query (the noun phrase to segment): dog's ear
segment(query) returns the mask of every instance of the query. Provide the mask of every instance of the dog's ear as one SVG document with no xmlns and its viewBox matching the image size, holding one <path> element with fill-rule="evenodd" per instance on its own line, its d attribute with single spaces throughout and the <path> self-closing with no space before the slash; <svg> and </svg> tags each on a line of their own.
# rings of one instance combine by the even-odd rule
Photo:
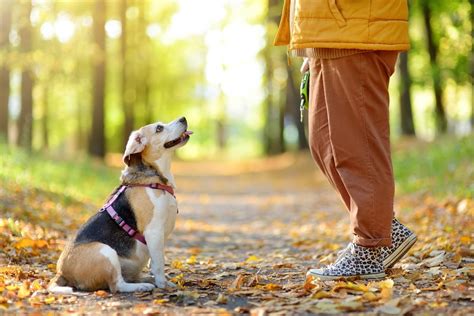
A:
<svg viewBox="0 0 474 316">
<path fill-rule="evenodd" d="M 148 141 L 144 134 L 140 131 L 133 131 L 130 136 L 128 141 L 126 147 L 123 157 L 123 162 L 128 166 L 130 163 L 130 156 L 134 154 L 140 153 L 144 150 L 146 145 Z"/>
</svg>

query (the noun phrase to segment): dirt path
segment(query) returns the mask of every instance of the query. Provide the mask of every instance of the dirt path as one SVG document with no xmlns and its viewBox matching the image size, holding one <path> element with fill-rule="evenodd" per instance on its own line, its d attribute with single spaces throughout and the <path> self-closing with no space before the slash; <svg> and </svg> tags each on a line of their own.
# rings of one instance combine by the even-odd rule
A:
<svg viewBox="0 0 474 316">
<path fill-rule="evenodd" d="M 348 218 L 338 198 L 315 169 L 308 155 L 288 156 L 244 163 L 179 163 L 175 166 L 180 212 L 176 228 L 167 246 L 167 275 L 178 285 L 178 289 L 156 290 L 152 293 L 122 294 L 112 295 L 103 291 L 82 296 L 51 296 L 39 289 L 27 304 L 8 305 L 7 312 L 32 311 L 53 311 L 73 313 L 95 313 L 100 312 L 128 314 L 182 313 L 250 313 L 254 315 L 269 313 L 289 314 L 362 312 L 373 314 L 431 313 L 462 314 L 474 310 L 471 298 L 473 265 L 469 258 L 472 254 L 461 254 L 452 248 L 452 241 L 447 237 L 436 249 L 427 243 L 441 237 L 432 232 L 434 227 L 444 227 L 446 223 L 430 222 L 430 216 L 444 210 L 421 210 L 401 217 L 421 224 L 419 232 L 420 241 L 411 256 L 403 261 L 405 270 L 398 268 L 391 270 L 389 280 L 367 284 L 363 282 L 319 282 L 304 285 L 306 270 L 312 266 L 331 262 L 339 248 L 349 241 Z M 23 267 L 23 272 L 49 277 L 52 273 L 47 267 L 47 260 Z M 464 225 L 466 217 L 458 216 L 450 221 L 451 225 Z"/>
</svg>

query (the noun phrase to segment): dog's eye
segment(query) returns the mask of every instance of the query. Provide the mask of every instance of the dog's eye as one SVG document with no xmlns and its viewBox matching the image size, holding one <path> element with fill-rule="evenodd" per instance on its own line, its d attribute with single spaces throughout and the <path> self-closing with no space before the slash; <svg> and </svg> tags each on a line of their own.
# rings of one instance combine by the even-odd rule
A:
<svg viewBox="0 0 474 316">
<path fill-rule="evenodd" d="M 156 129 L 156 133 L 159 133 L 163 131 L 164 127 L 163 125 L 157 125 Z"/>
</svg>

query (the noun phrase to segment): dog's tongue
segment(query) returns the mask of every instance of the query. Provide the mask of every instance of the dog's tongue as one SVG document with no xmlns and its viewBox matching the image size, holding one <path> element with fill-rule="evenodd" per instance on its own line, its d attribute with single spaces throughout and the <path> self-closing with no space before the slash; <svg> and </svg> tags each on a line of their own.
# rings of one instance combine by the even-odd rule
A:
<svg viewBox="0 0 474 316">
<path fill-rule="evenodd" d="M 193 134 L 193 131 L 186 131 L 185 130 L 184 135 L 187 135 L 188 136 Z"/>
</svg>

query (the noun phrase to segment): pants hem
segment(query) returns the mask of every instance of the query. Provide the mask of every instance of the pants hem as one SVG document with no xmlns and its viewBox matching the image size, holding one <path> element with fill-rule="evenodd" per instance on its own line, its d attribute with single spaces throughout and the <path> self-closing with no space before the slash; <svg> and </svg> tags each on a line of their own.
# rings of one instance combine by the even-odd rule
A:
<svg viewBox="0 0 474 316">
<path fill-rule="evenodd" d="M 391 246 L 392 243 L 391 238 L 370 239 L 365 238 L 355 235 L 353 239 L 353 242 L 358 245 L 364 247 L 372 248 L 373 247 L 387 247 Z"/>
</svg>

